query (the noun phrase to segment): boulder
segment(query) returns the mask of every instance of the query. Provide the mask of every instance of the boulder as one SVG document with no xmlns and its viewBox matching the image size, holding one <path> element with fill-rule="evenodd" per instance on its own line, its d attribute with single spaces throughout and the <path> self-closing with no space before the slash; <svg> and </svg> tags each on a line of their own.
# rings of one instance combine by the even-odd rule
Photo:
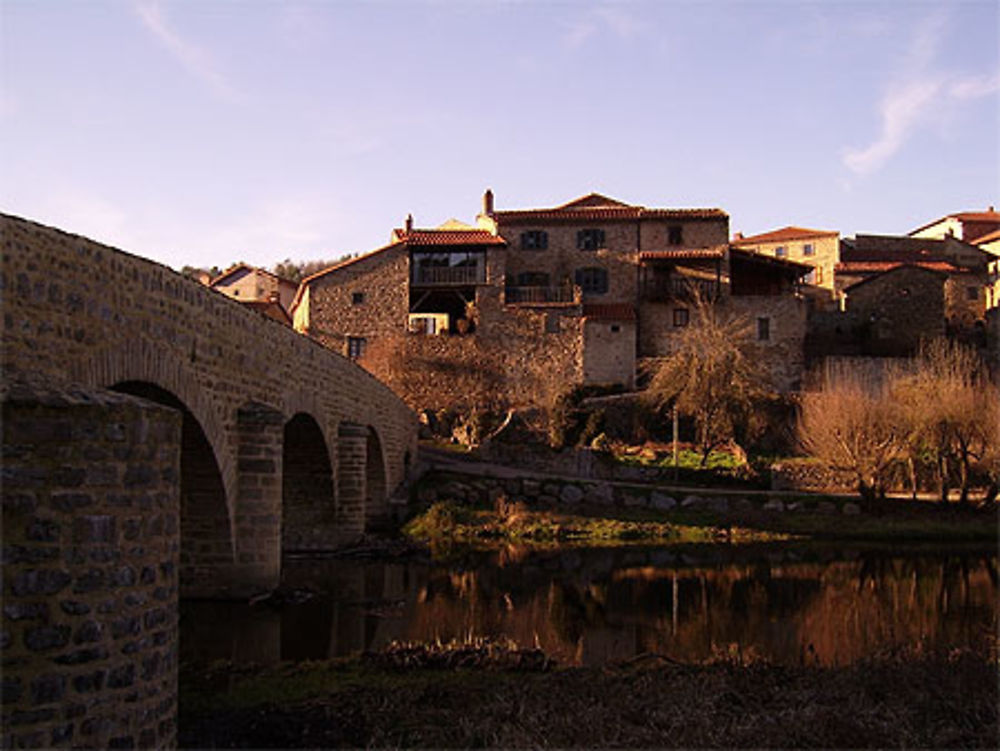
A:
<svg viewBox="0 0 1000 751">
<path fill-rule="evenodd" d="M 530 480 L 526 479 L 522 481 L 523 493 L 529 497 L 537 497 L 541 491 L 541 483 L 536 480 Z"/>
<path fill-rule="evenodd" d="M 564 503 L 577 504 L 584 498 L 584 492 L 578 487 L 574 485 L 565 485 L 562 489 L 559 496 Z"/>
<path fill-rule="evenodd" d="M 653 491 L 650 496 L 650 506 L 659 510 L 670 510 L 677 506 L 677 502 L 674 498 L 659 491 Z"/>
<path fill-rule="evenodd" d="M 614 505 L 614 494 L 613 489 L 607 482 L 595 485 L 591 485 L 587 487 L 584 495 L 585 502 L 589 504 L 602 505 Z"/>
</svg>

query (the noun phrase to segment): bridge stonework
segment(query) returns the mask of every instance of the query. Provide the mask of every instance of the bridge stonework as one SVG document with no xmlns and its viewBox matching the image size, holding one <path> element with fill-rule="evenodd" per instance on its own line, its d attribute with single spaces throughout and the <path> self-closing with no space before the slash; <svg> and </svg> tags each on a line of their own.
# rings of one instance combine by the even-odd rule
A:
<svg viewBox="0 0 1000 751">
<path fill-rule="evenodd" d="M 3 669 L 4 745 L 168 747 L 175 742 L 177 609 L 178 596 L 243 597 L 278 585 L 283 551 L 337 547 L 355 540 L 388 511 L 388 496 L 402 491 L 416 446 L 417 422 L 413 412 L 383 384 L 349 360 L 282 325 L 159 264 L 50 227 L 0 214 L 3 381 Z"/>
</svg>

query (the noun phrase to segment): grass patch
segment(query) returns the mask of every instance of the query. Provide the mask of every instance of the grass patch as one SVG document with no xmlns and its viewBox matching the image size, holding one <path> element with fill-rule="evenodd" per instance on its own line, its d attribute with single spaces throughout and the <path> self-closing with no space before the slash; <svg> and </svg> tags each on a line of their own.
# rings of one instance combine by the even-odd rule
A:
<svg viewBox="0 0 1000 751">
<path fill-rule="evenodd" d="M 432 544 L 444 541 L 462 543 L 486 542 L 558 544 L 613 544 L 642 543 L 671 544 L 737 542 L 763 542 L 789 539 L 789 535 L 719 522 L 717 515 L 693 512 L 686 515 L 691 523 L 664 519 L 662 514 L 650 510 L 602 509 L 590 514 L 550 510 L 530 510 L 522 504 L 500 504 L 497 509 L 480 509 L 443 501 L 432 504 L 426 511 L 412 518 L 403 528 L 404 533 L 412 538 Z"/>
</svg>

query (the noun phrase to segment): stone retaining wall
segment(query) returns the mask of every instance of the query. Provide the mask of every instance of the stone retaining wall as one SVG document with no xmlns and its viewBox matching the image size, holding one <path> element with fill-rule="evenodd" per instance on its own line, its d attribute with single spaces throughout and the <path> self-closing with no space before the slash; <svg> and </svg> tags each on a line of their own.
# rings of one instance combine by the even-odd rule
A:
<svg viewBox="0 0 1000 751">
<path fill-rule="evenodd" d="M 64 390 L 12 383 L 3 391 L 3 579 L 2 660 L 3 748 L 76 747 L 109 748 L 168 748 L 176 746 L 178 609 L 180 413 L 132 397 L 100 391 Z"/>
<path fill-rule="evenodd" d="M 779 513 L 804 511 L 852 514 L 860 513 L 859 505 L 851 501 L 823 499 L 805 501 L 770 498 L 762 494 L 746 496 L 734 491 L 724 493 L 701 491 L 697 488 L 668 490 L 644 484 L 537 477 L 503 478 L 456 472 L 449 468 L 440 475 L 431 474 L 424 478 L 418 491 L 418 500 L 423 503 L 446 501 L 462 504 L 494 505 L 501 496 L 509 503 L 522 502 L 529 506 L 561 506 L 569 508 L 582 505 L 614 507 L 645 508 L 663 511 L 678 509 L 710 511 L 718 513 L 756 511 Z"/>
</svg>

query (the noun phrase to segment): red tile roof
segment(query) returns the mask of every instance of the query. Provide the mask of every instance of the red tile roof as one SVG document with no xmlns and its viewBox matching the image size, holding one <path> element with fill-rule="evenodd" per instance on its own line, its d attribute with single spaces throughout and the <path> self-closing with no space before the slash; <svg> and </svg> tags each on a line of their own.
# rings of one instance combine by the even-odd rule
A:
<svg viewBox="0 0 1000 751">
<path fill-rule="evenodd" d="M 730 252 L 731 260 L 740 260 L 758 263 L 773 267 L 777 267 L 783 270 L 793 272 L 799 276 L 803 276 L 813 271 L 814 267 L 810 264 L 797 262 L 746 249 L 731 247 Z"/>
<path fill-rule="evenodd" d="M 899 264 L 891 268 L 882 270 L 867 277 L 844 287 L 844 291 L 849 291 L 870 283 L 881 279 L 887 275 L 906 268 L 916 269 L 945 278 L 946 274 L 941 272 L 941 270 L 929 268 L 923 264 Z"/>
<path fill-rule="evenodd" d="M 773 242 L 792 241 L 823 237 L 834 237 L 839 236 L 839 232 L 805 228 L 794 226 L 788 226 L 783 228 L 753 236 L 734 238 L 731 244 L 738 245 Z"/>
<path fill-rule="evenodd" d="M 719 259 L 724 257 L 724 247 L 714 247 L 712 248 L 700 248 L 669 250 L 654 250 L 640 251 L 640 261 L 655 261 L 660 260 L 669 261 L 699 259 Z"/>
<path fill-rule="evenodd" d="M 592 193 L 569 202 L 553 208 L 495 211 L 493 215 L 499 222 L 605 220 L 666 219 L 723 219 L 729 216 L 719 208 L 675 209 L 651 209 L 643 206 L 627 204 L 596 193 Z"/>
<path fill-rule="evenodd" d="M 409 231 L 399 228 L 392 231 L 394 238 L 409 245 L 425 246 L 446 245 L 504 245 L 505 241 L 487 230 L 479 229 L 462 230 L 458 229 L 414 229 Z"/>
<path fill-rule="evenodd" d="M 995 222 L 1000 224 L 1000 212 L 991 209 L 991 210 L 981 212 L 969 211 L 952 213 L 927 223 L 913 230 L 908 234 L 912 235 L 949 219 L 956 219 L 963 222 Z"/>
<path fill-rule="evenodd" d="M 980 245 L 998 240 L 1000 240 L 1000 229 L 999 229 L 977 238 L 972 244 L 976 245 Z"/>
<path fill-rule="evenodd" d="M 583 305 L 583 316 L 588 319 L 602 321 L 636 321 L 636 314 L 634 305 L 626 303 L 589 303 Z"/>
<path fill-rule="evenodd" d="M 849 261 L 838 263 L 835 267 L 835 274 L 876 273 L 887 271 L 904 266 L 914 266 L 930 270 L 948 273 L 965 273 L 969 271 L 946 261 L 938 261 L 922 260 L 910 261 L 899 260 L 895 261 Z"/>
</svg>

